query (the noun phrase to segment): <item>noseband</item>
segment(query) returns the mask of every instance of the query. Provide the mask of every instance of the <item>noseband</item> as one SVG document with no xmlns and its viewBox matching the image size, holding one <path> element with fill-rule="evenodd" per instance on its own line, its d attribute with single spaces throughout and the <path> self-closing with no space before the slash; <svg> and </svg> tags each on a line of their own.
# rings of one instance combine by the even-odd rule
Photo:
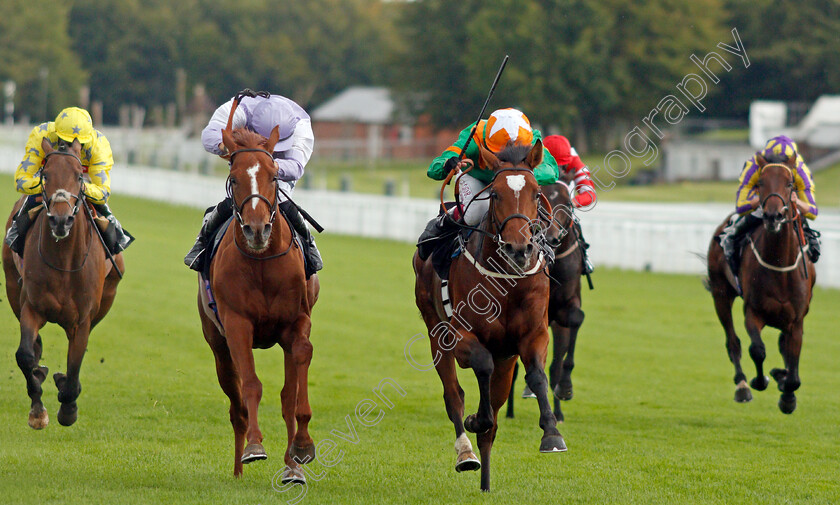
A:
<svg viewBox="0 0 840 505">
<path fill-rule="evenodd" d="M 78 178 L 80 182 L 80 189 L 78 194 L 74 195 L 63 189 L 57 190 L 53 196 L 48 196 L 45 189 L 43 169 L 40 172 L 40 182 L 42 199 L 45 203 L 47 217 L 54 217 L 49 210 L 54 201 L 58 203 L 63 202 L 69 203 L 71 198 L 75 199 L 72 209 L 71 216 L 75 217 L 80 208 L 79 202 L 83 200 L 84 186 L 83 175 L 80 173 Z M 45 165 L 50 156 L 56 155 L 69 156 L 75 159 L 81 167 L 82 163 L 78 156 L 71 152 L 61 151 L 57 150 L 47 154 L 44 158 Z"/>
<path fill-rule="evenodd" d="M 277 211 L 279 198 L 277 196 L 279 189 L 276 178 L 273 178 L 275 189 L 275 199 L 274 203 L 270 202 L 266 197 L 258 193 L 253 193 L 248 196 L 238 205 L 233 194 L 232 185 L 232 178 L 229 176 L 226 183 L 226 193 L 233 203 L 234 216 L 241 227 L 243 223 L 241 213 L 246 203 L 253 199 L 257 199 L 266 203 L 271 211 L 268 223 L 273 224 L 275 220 Z M 246 148 L 233 151 L 230 156 L 230 164 L 232 168 L 234 156 L 243 152 L 257 152 L 266 154 L 273 162 L 273 155 L 266 150 L 257 148 Z"/>
</svg>

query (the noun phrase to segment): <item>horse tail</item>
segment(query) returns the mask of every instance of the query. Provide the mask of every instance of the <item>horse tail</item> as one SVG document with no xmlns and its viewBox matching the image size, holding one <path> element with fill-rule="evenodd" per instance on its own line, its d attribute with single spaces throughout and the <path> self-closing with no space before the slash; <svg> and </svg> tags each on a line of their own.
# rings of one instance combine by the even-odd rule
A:
<svg viewBox="0 0 840 505">
<path fill-rule="evenodd" d="M 704 267 L 708 268 L 708 260 L 707 255 L 695 252 L 690 253 L 700 260 L 704 266 Z M 707 275 L 702 278 L 702 283 L 704 287 L 707 291 L 711 292 L 710 278 Z"/>
</svg>

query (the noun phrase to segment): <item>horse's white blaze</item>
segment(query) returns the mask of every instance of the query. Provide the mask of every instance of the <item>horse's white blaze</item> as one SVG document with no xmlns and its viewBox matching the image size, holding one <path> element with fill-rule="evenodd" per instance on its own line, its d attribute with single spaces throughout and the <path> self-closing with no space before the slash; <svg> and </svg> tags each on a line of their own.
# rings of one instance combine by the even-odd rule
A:
<svg viewBox="0 0 840 505">
<path fill-rule="evenodd" d="M 506 177 L 508 186 L 518 194 L 520 190 L 524 188 L 526 183 L 525 176 L 523 175 L 508 175 Z"/>
<path fill-rule="evenodd" d="M 462 433 L 456 440 L 454 445 L 457 454 L 459 455 L 468 451 L 472 453 L 473 449 L 469 439 L 466 434 L 467 433 Z"/>
<path fill-rule="evenodd" d="M 246 170 L 246 172 L 249 176 L 251 181 L 251 194 L 258 194 L 258 187 L 256 175 L 260 168 L 258 164 Z M 256 209 L 258 199 L 254 198 L 251 201 L 252 205 L 252 209 Z"/>
</svg>

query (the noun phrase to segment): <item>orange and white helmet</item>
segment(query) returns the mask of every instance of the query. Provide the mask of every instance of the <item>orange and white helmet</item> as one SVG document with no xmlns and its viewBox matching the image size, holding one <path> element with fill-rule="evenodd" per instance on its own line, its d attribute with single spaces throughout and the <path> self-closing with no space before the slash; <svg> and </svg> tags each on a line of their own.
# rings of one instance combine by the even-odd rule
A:
<svg viewBox="0 0 840 505">
<path fill-rule="evenodd" d="M 485 124 L 483 137 L 485 146 L 492 152 L 497 153 L 501 151 L 510 144 L 525 145 L 530 145 L 533 140 L 533 131 L 529 121 L 525 114 L 514 108 L 498 109 L 492 113 Z"/>
</svg>

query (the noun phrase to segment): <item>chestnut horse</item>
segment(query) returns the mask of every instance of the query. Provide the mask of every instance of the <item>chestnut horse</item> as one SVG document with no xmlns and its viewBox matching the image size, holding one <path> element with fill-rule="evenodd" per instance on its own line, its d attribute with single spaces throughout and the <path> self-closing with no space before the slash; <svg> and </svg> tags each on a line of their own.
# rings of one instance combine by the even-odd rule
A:
<svg viewBox="0 0 840 505">
<path fill-rule="evenodd" d="M 549 371 L 549 385 L 554 397 L 554 415 L 560 423 L 564 420 L 559 400 L 571 400 L 573 396 L 571 374 L 574 367 L 574 354 L 578 332 L 584 320 L 584 313 L 581 309 L 581 278 L 584 268 L 582 247 L 575 228 L 571 186 L 562 181 L 542 188 L 553 210 L 553 214 L 546 236 L 548 245 L 554 249 L 555 259 L 547 271 L 551 280 L 548 311 L 548 318 L 553 338 L 553 356 Z M 514 418 L 514 387 L 512 383 L 507 406 L 507 418 Z M 522 397 L 533 397 L 531 390 L 527 388 Z M 518 373 L 518 363 L 514 371 L 513 384 Z"/>
<path fill-rule="evenodd" d="M 779 347 L 785 363 L 785 369 L 774 369 L 770 372 L 782 393 L 778 404 L 782 413 L 791 414 L 796 408 L 795 391 L 800 387 L 799 360 L 803 337 L 803 321 L 808 312 L 815 278 L 815 267 L 801 249 L 801 217 L 791 199 L 795 186 L 794 175 L 796 158 L 790 158 L 787 163 L 767 163 L 765 159 L 758 155 L 759 176 L 758 193 L 764 224 L 751 233 L 744 248 L 739 276 L 742 288 L 746 328 L 751 340 L 749 353 L 756 367 L 756 377 L 749 382 L 752 388 L 761 391 L 767 388 L 769 380 L 763 373 L 763 364 L 766 354 L 760 331 L 767 325 L 780 330 Z M 726 334 L 726 345 L 730 360 L 735 365 L 736 402 L 748 402 L 753 398 L 740 364 L 741 345 L 733 325 L 731 310 L 737 293 L 727 276 L 732 275 L 716 238 L 727 224 L 728 219 L 716 229 L 708 254 L 709 285 L 717 314 Z"/>
<path fill-rule="evenodd" d="M 41 196 L 46 208 L 40 211 L 26 237 L 23 257 L 18 256 L 4 242 L 2 252 L 8 299 L 14 313 L 20 322 L 21 338 L 15 358 L 25 378 L 31 405 L 28 423 L 34 429 L 43 429 L 49 422 L 48 413 L 42 402 L 42 385 L 48 373 L 47 367 L 39 365 L 43 347 L 39 331 L 48 322 L 56 323 L 64 329 L 68 339 L 67 372 L 53 374 L 61 406 L 57 417 L 60 425 L 69 426 L 76 421 L 78 412 L 76 401 L 82 391 L 79 376 L 90 332 L 111 308 L 124 267 L 122 253 L 113 258 L 120 271 L 113 270 L 87 211 L 84 193 L 83 167 L 80 158 L 81 146 L 77 139 L 70 145 L 61 141 L 57 150 L 44 138 L 41 146 L 45 153 L 45 163 L 41 170 Z M 22 198 L 15 204 L 12 214 L 7 221 L 7 230 L 23 202 Z M 76 218 L 81 209 L 82 217 Z"/>
<path fill-rule="evenodd" d="M 308 430 L 311 413 L 308 397 L 308 371 L 313 349 L 309 339 L 311 327 L 311 311 L 318 297 L 319 285 L 317 275 L 306 281 L 302 252 L 294 245 L 292 229 L 278 210 L 277 170 L 271 154 L 279 136 L 276 126 L 268 139 L 245 129 L 222 130 L 223 143 L 231 154 L 228 193 L 233 202 L 235 221 L 226 231 L 210 266 L 210 281 L 219 317 L 207 308 L 203 283 L 199 275 L 199 310 L 204 336 L 214 353 L 219 384 L 230 400 L 230 417 L 235 437 L 234 476 L 241 476 L 243 464 L 267 458 L 258 421 L 258 408 L 262 394 L 262 385 L 256 374 L 253 353 L 254 348 L 267 349 L 279 343 L 285 355 L 285 380 L 281 395 L 282 411 L 288 435 L 283 482 L 305 483 L 305 477 L 300 466 L 315 458 L 314 444 Z"/>
<path fill-rule="evenodd" d="M 496 435 L 498 412 L 507 398 L 517 357 L 521 357 L 526 370 L 526 382 L 537 395 L 541 414 L 539 424 L 544 433 L 539 450 L 543 452 L 559 452 L 567 449 L 559 431 L 547 397 L 547 380 L 544 370 L 549 336 L 547 322 L 549 279 L 544 273 L 545 261 L 532 240 L 531 224 L 537 220 L 538 204 L 541 194 L 532 169 L 542 161 L 543 147 L 539 140 L 535 146 L 510 146 L 497 156 L 480 146 L 482 164 L 495 172 L 492 182 L 476 196 L 490 198 L 489 210 L 479 227 L 475 227 L 461 254 L 452 261 L 448 282 L 450 298 L 455 311 L 450 318 L 442 301 L 441 280 L 434 271 L 431 259 L 422 262 L 416 252 L 412 262 L 416 276 L 416 303 L 428 328 L 435 366 L 443 385 L 446 410 L 455 428 L 456 471 L 481 469 L 481 490 L 489 490 L 491 448 Z M 480 395 L 477 413 L 464 418 L 464 393 L 457 380 L 455 362 L 463 368 L 472 368 L 476 376 Z M 481 459 L 476 458 L 465 430 L 476 433 Z"/>
</svg>

